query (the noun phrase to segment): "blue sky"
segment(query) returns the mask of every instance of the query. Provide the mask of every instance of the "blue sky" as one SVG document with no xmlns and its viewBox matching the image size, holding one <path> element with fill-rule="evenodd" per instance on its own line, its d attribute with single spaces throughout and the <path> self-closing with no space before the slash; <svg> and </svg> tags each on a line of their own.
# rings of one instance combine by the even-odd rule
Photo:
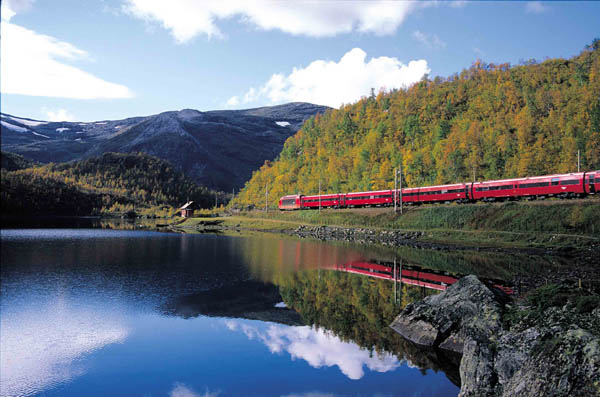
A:
<svg viewBox="0 0 600 397">
<path fill-rule="evenodd" d="M 2 112 L 42 120 L 88 121 L 125 118 L 187 108 L 202 110 L 247 108 L 296 101 L 305 101 L 337 107 L 368 95 L 371 87 L 377 90 L 405 87 L 421 79 L 425 72 L 432 76 L 448 76 L 470 66 L 476 59 L 498 63 L 575 55 L 599 36 L 600 2 L 480 2 L 458 1 L 411 2 L 393 1 L 284 1 L 108 0 L 104 1 L 52 0 L 2 0 L 1 75 L 0 87 Z"/>
</svg>

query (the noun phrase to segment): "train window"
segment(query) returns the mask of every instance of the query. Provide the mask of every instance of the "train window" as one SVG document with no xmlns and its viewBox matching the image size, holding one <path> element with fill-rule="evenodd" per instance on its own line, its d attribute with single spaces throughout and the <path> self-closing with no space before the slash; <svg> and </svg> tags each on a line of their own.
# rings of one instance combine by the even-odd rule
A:
<svg viewBox="0 0 600 397">
<path fill-rule="evenodd" d="M 549 186 L 549 183 L 547 182 L 539 182 L 537 183 L 533 183 L 521 184 L 517 187 L 522 188 L 529 188 L 540 187 L 544 187 Z"/>
<path fill-rule="evenodd" d="M 551 183 L 552 186 L 555 186 L 559 184 L 559 178 L 552 178 Z"/>
<path fill-rule="evenodd" d="M 563 180 L 562 182 L 561 180 L 561 185 L 575 185 L 579 184 L 579 180 Z"/>
</svg>

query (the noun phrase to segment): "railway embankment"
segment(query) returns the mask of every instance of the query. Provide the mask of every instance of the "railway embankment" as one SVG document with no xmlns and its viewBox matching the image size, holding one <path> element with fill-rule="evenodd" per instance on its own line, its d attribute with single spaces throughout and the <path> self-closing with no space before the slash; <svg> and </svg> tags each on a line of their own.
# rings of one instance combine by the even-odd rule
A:
<svg viewBox="0 0 600 397">
<path fill-rule="evenodd" d="M 391 325 L 394 330 L 417 345 L 461 353 L 460 369 L 461 387 L 460 396 L 513 396 L 572 395 L 583 396 L 600 394 L 600 296 L 583 290 L 564 285 L 547 285 L 531 292 L 519 300 L 511 299 L 501 292 L 489 287 L 474 276 L 466 276 L 442 293 L 408 305 L 397 317 Z"/>
<path fill-rule="evenodd" d="M 466 205 L 448 204 L 404 208 L 404 214 L 394 214 L 391 208 L 369 208 L 312 210 L 283 212 L 277 211 L 257 211 L 223 214 L 216 219 L 223 220 L 216 229 L 225 230 L 251 230 L 283 233 L 300 237 L 397 246 L 402 245 L 435 249 L 518 250 L 530 250 L 535 253 L 564 255 L 597 262 L 600 252 L 600 197 L 581 200 L 553 200 L 533 202 L 482 203 Z M 177 226 L 180 230 L 207 230 L 204 224 L 207 218 L 192 218 Z"/>
</svg>

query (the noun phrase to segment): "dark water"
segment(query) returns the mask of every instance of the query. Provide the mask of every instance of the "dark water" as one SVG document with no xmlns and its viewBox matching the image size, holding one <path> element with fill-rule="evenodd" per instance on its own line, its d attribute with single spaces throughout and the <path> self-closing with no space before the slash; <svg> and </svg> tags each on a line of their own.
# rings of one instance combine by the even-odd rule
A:
<svg viewBox="0 0 600 397">
<path fill-rule="evenodd" d="M 397 252 L 267 236 L 224 236 L 90 229 L 6 229 L 1 231 L 0 365 L 0 396 L 48 395 L 53 396 L 296 396 L 367 395 L 456 396 L 459 392 L 456 358 L 419 350 L 387 328 L 402 306 L 436 291 L 367 276 L 336 271 L 335 265 L 367 260 L 393 260 L 431 265 L 434 271 L 469 272 L 476 268 L 485 276 L 499 278 L 515 271 L 531 271 L 505 260 L 500 266 L 492 258 L 401 250 Z"/>
</svg>

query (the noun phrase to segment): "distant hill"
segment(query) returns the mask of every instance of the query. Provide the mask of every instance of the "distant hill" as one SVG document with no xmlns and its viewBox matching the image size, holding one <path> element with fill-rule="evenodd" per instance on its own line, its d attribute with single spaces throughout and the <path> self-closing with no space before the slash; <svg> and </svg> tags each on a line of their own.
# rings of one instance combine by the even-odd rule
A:
<svg viewBox="0 0 600 397">
<path fill-rule="evenodd" d="M 63 164 L 51 164 L 14 171 L 2 169 L 1 188 L 0 194 L 2 215 L 42 214 L 47 215 L 86 215 L 106 213 L 121 213 L 131 210 L 139 212 L 152 207 L 162 207 L 168 209 L 182 205 L 188 200 L 192 200 L 202 207 L 210 207 L 214 202 L 214 193 L 197 185 L 168 163 L 160 159 L 144 154 L 128 154 L 106 153 L 101 156 Z"/>
<path fill-rule="evenodd" d="M 17 154 L 2 151 L 0 156 L 1 166 L 0 168 L 7 171 L 11 171 L 28 168 L 39 164 L 22 156 Z"/>
<path fill-rule="evenodd" d="M 319 190 L 332 193 L 394 188 L 394 168 L 401 164 L 404 177 L 404 186 L 411 187 L 468 181 L 550 174 L 576 171 L 578 150 L 582 170 L 600 170 L 600 38 L 577 55 L 569 59 L 549 59 L 542 62 L 530 61 L 519 65 L 474 63 L 470 68 L 446 78 L 424 79 L 407 89 L 380 93 L 308 120 L 297 134 L 287 140 L 277 161 L 265 165 L 255 174 L 232 204 L 237 205 L 264 205 L 265 185 L 269 186 L 272 207 L 282 195 L 295 193 L 316 194 Z"/>
<path fill-rule="evenodd" d="M 84 123 L 80 122 L 47 122 L 1 114 L 1 146 L 3 151 L 13 152 L 42 163 L 79 160 L 109 152 L 132 153 L 143 152 L 167 161 L 199 185 L 226 192 L 239 189 L 265 161 L 274 159 L 280 152 L 286 139 L 297 131 L 306 119 L 318 113 L 323 113 L 329 108 L 305 103 L 291 103 L 284 105 L 243 110 L 227 110 L 203 112 L 190 109 L 166 112 L 152 116 Z"/>
</svg>

